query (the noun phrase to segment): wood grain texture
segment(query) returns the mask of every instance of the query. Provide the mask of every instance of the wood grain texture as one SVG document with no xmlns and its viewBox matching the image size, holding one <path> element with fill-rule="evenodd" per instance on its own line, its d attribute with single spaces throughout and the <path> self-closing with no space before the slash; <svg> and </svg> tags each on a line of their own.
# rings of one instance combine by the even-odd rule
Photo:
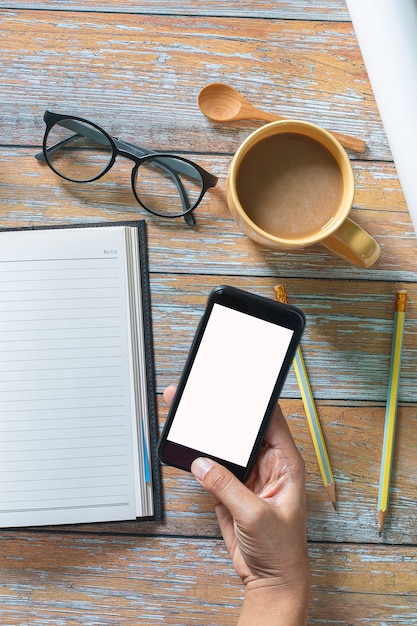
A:
<svg viewBox="0 0 417 626">
<path fill-rule="evenodd" d="M 119 14 L 4 10 L 0 12 L 2 68 L 2 96 L 4 103 L 13 102 L 13 108 L 4 107 L 3 134 L 13 144 L 26 145 L 39 139 L 42 131 L 42 115 L 45 108 L 81 114 L 102 124 L 112 125 L 117 132 L 157 149 L 184 149 L 185 130 L 187 149 L 202 152 L 233 153 L 253 124 L 213 125 L 197 110 L 197 95 L 202 85 L 212 82 L 229 82 L 257 105 L 285 116 L 310 120 L 327 128 L 354 135 L 368 141 L 364 158 L 391 159 L 389 150 L 351 23 L 263 19 L 178 17 Z"/>
<path fill-rule="evenodd" d="M 208 293 L 216 284 L 229 283 L 272 298 L 274 284 L 285 283 L 290 302 L 303 308 L 308 318 L 302 347 L 335 477 L 338 511 L 333 510 L 322 483 L 294 373 L 286 380 L 281 405 L 306 465 L 309 545 L 314 580 L 309 624 L 386 626 L 417 623 L 417 595 L 415 568 L 417 537 L 416 488 L 417 390 L 416 260 L 417 242 L 344 0 L 285 0 L 186 2 L 107 0 L 23 0 L 18 3 L 0 0 L 0 116 L 0 227 L 118 220 L 147 217 L 158 394 L 178 378 Z M 236 624 L 243 593 L 221 539 L 211 500 L 187 473 L 163 467 L 165 518 L 161 523 L 128 522 L 0 532 L 0 624 L 26 626 L 170 624 L 175 626 Z M 225 183 L 232 154 L 259 122 L 211 123 L 198 110 L 197 95 L 202 85 L 228 81 L 260 108 L 367 139 L 364 155 L 350 153 L 356 184 L 352 218 L 369 231 L 381 245 L 381 258 L 371 270 L 357 270 L 319 246 L 287 254 L 262 249 L 239 232 L 225 203 Z M 192 230 L 181 220 L 167 220 L 146 216 L 135 202 L 130 187 L 130 164 L 122 159 L 103 179 L 85 186 L 67 183 L 34 159 L 43 137 L 44 108 L 86 116 L 114 135 L 146 147 L 180 152 L 220 177 L 216 188 L 209 191 L 196 212 L 197 226 Z M 378 537 L 376 511 L 395 293 L 400 287 L 409 291 L 390 507 L 382 537 Z M 159 395 L 160 425 L 167 411 Z"/>
<path fill-rule="evenodd" d="M 337 501 L 337 513 L 335 513 L 321 482 L 321 478 L 301 400 L 283 399 L 281 405 L 296 443 L 305 461 L 308 509 L 308 534 L 310 541 L 353 544 L 415 544 L 417 540 L 417 514 L 412 505 L 417 473 L 413 459 L 417 441 L 416 426 L 417 417 L 414 405 L 401 404 L 398 413 L 398 430 L 396 440 L 396 454 L 389 510 L 383 537 L 378 537 L 377 512 L 378 485 L 385 411 L 383 404 L 378 405 L 361 402 L 350 406 L 343 403 L 317 401 L 317 407 L 335 478 Z M 165 511 L 165 520 L 160 523 L 128 522 L 65 527 L 69 531 L 170 536 L 221 537 L 210 498 L 201 489 L 190 474 L 172 468 L 163 467 Z M 162 425 L 167 410 L 161 401 L 159 410 Z"/>
<path fill-rule="evenodd" d="M 257 0 L 256 5 L 250 0 L 241 0 L 237 3 L 226 0 L 218 0 L 185 2 L 177 1 L 174 8 L 164 0 L 97 0 L 89 0 L 88 4 L 83 0 L 69 0 L 65 3 L 61 0 L 49 0 L 45 3 L 41 0 L 20 0 L 18 4 L 19 9 L 26 9 L 91 12 L 108 12 L 138 14 L 160 14 L 173 13 L 177 15 L 205 15 L 229 17 L 259 17 L 264 18 L 324 20 L 349 20 L 349 14 L 344 0 L 312 0 L 307 3 L 303 0 Z M 17 4 L 7 0 L 0 0 L 0 8 L 15 8 Z"/>
<path fill-rule="evenodd" d="M 0 611 L 2 623 L 8 626 L 74 624 L 109 626 L 164 623 L 174 626 L 236 624 L 242 595 L 242 586 L 232 568 L 222 541 L 186 538 L 170 538 L 108 537 L 57 533 L 50 536 L 27 532 L 2 532 L 1 536 L 2 548 L 0 559 L 2 607 Z M 361 624 L 380 624 L 379 615 L 395 612 L 397 624 L 411 624 L 416 615 L 414 600 L 417 589 L 412 549 L 404 547 L 400 554 L 395 547 L 361 546 L 352 553 L 351 547 L 334 544 L 315 544 L 310 547 L 310 557 L 315 573 L 313 579 L 313 598 L 310 623 Z M 347 599 L 343 610 L 337 600 L 341 595 Z M 400 599 L 396 593 L 399 587 L 404 591 Z"/>
<path fill-rule="evenodd" d="M 302 341 L 302 348 L 316 399 L 360 401 L 366 400 L 384 402 L 387 390 L 396 288 L 403 288 L 406 283 L 397 283 L 394 292 L 392 283 L 363 281 L 354 284 L 343 281 L 308 281 L 290 278 L 285 281 L 290 301 L 300 307 L 307 316 L 307 326 Z M 164 374 L 158 378 L 160 388 L 178 378 L 206 299 L 211 289 L 219 283 L 220 276 L 192 275 L 172 277 L 166 285 L 161 286 L 157 277 L 152 281 L 154 296 L 157 371 Z M 400 401 L 414 401 L 417 382 L 414 360 L 417 347 L 416 320 L 416 290 L 407 284 L 410 299 L 407 314 L 401 375 Z M 280 276 L 259 278 L 239 276 L 221 276 L 223 282 L 258 293 L 266 297 L 274 297 L 273 286 L 283 281 Z M 283 391 L 283 397 L 299 395 L 294 375 L 291 371 Z M 191 331 L 184 344 L 186 327 Z"/>
<path fill-rule="evenodd" d="M 148 221 L 152 271 L 164 271 L 172 273 L 195 273 L 266 276 L 299 277 L 301 272 L 305 278 L 358 278 L 373 281 L 414 281 L 416 276 L 415 258 L 417 243 L 407 208 L 392 163 L 353 161 L 357 188 L 351 217 L 371 233 L 381 246 L 381 257 L 370 270 L 359 270 L 334 256 L 319 245 L 290 253 L 271 251 L 260 247 L 242 234 L 232 219 L 225 200 L 225 184 L 231 156 L 203 155 L 187 151 L 186 156 L 193 159 L 220 178 L 218 185 L 208 192 L 196 211 L 197 228 L 190 229 L 183 220 L 165 220 L 151 216 Z M 0 217 L 1 226 L 28 225 L 39 223 L 69 223 L 79 221 L 80 216 L 90 222 L 106 219 L 132 219 L 148 217 L 135 201 L 130 186 L 130 164 L 121 159 L 107 175 L 94 183 L 82 184 L 70 183 L 59 178 L 46 166 L 35 160 L 33 156 L 39 149 L 43 134 L 40 129 L 37 146 L 29 149 L 3 148 L 0 157 L 0 194 L 4 207 Z M 14 173 L 19 167 L 19 179 Z"/>
</svg>

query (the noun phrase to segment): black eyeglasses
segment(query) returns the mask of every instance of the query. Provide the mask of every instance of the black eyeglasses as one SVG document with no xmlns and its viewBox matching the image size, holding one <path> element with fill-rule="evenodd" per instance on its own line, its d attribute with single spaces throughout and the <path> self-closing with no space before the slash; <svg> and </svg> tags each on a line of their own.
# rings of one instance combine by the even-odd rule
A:
<svg viewBox="0 0 417 626">
<path fill-rule="evenodd" d="M 194 225 L 195 221 L 192 213 L 201 201 L 207 189 L 215 186 L 219 179 L 191 161 L 169 153 L 156 152 L 122 141 L 110 135 L 94 123 L 79 117 L 64 115 L 46 111 L 44 115 L 46 126 L 42 152 L 35 155 L 36 159 L 45 161 L 54 172 L 63 178 L 73 182 L 84 183 L 97 180 L 110 170 L 119 154 L 135 162 L 131 175 L 132 190 L 137 202 L 145 209 L 155 215 L 168 218 L 183 217 L 189 225 Z"/>
</svg>

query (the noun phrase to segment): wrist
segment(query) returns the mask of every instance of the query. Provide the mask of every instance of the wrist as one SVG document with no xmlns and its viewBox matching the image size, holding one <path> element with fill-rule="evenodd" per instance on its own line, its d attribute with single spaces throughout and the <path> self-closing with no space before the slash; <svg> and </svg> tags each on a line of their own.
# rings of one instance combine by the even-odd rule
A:
<svg viewBox="0 0 417 626">
<path fill-rule="evenodd" d="M 307 625 L 310 599 L 310 578 L 309 574 L 290 584 L 283 584 L 282 581 L 277 582 L 271 578 L 259 579 L 247 584 L 242 611 L 237 626 L 252 626 L 257 623 L 263 626 L 303 626 Z"/>
</svg>

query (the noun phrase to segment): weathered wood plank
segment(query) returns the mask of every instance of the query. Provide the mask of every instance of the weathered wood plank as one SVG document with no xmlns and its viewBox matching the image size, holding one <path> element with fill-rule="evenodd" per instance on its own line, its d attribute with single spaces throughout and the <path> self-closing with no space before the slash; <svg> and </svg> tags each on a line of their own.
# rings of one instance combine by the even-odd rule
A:
<svg viewBox="0 0 417 626">
<path fill-rule="evenodd" d="M 414 459 L 417 442 L 417 411 L 415 405 L 399 405 L 390 505 L 383 536 L 379 538 L 377 523 L 377 499 L 385 412 L 384 405 L 359 403 L 355 406 L 317 401 L 317 407 L 335 478 L 337 501 L 337 513 L 335 513 L 323 486 L 301 400 L 284 399 L 280 402 L 294 438 L 306 464 L 306 485 L 308 509 L 308 537 L 311 542 L 328 542 L 352 544 L 417 544 L 417 514 L 414 495 L 417 478 L 417 469 Z M 220 535 L 211 500 L 188 473 L 173 468 L 163 467 L 165 519 L 162 523 L 132 522 L 65 527 L 70 531 L 123 534 L 216 537 Z M 159 409 L 160 423 L 164 423 L 166 408 L 161 401 Z"/>
<path fill-rule="evenodd" d="M 148 218 L 151 270 L 155 272 L 189 273 L 225 275 L 230 274 L 277 277 L 334 278 L 385 281 L 411 281 L 416 279 L 416 263 L 417 241 L 393 165 L 389 163 L 353 162 L 357 186 L 352 217 L 378 240 L 382 251 L 380 259 L 371 270 L 356 269 L 319 246 L 289 253 L 272 251 L 262 248 L 243 235 L 231 217 L 225 199 L 225 183 L 231 156 L 185 154 L 221 178 L 216 188 L 209 191 L 196 211 L 197 228 L 189 228 L 182 219 L 169 220 L 150 216 L 135 202 L 130 185 L 130 165 L 121 158 L 109 173 L 100 180 L 85 185 L 67 182 L 55 175 L 47 166 L 36 161 L 33 156 L 42 140 L 43 133 L 40 128 L 36 146 L 29 149 L 3 149 L 0 155 L 0 203 L 2 207 L 0 223 L 3 227 L 21 225 L 75 223 L 81 220 L 90 221 Z M 234 142 L 231 151 L 237 150 L 238 144 Z M 127 136 L 127 140 L 134 141 L 134 137 Z"/>
<path fill-rule="evenodd" d="M 192 5 L 188 2 L 175 2 L 175 9 L 164 0 L 129 0 L 88 0 L 68 0 L 63 8 L 61 0 L 19 0 L 19 9 L 26 9 L 93 12 L 125 12 L 131 14 L 139 13 L 162 14 L 170 13 L 176 15 L 204 15 L 230 17 L 250 17 L 290 19 L 333 20 L 349 20 L 350 17 L 344 0 L 314 0 L 307 3 L 303 0 L 258 0 L 255 5 L 251 0 L 242 0 L 238 3 L 227 0 L 210 0 L 210 2 L 193 1 Z M 0 8 L 14 8 L 15 4 L 7 0 L 0 0 Z"/>
<path fill-rule="evenodd" d="M 417 376 L 415 361 L 417 346 L 416 304 L 417 292 L 414 285 L 362 281 L 353 283 L 344 281 L 285 279 L 284 281 L 292 302 L 300 307 L 308 318 L 302 346 L 313 389 L 317 399 L 384 402 L 386 398 L 393 327 L 395 290 L 407 287 L 409 296 L 401 373 L 400 402 L 416 402 Z M 161 283 L 158 276 L 152 278 L 155 345 L 159 389 L 178 379 L 208 294 L 215 285 L 224 282 L 274 299 L 274 285 L 283 281 L 281 276 L 262 278 L 223 276 L 179 275 Z M 284 397 L 299 396 L 295 376 L 291 373 L 285 384 L 283 392 Z"/>
<path fill-rule="evenodd" d="M 230 82 L 257 105 L 286 116 L 313 121 L 327 128 L 356 135 L 367 140 L 368 146 L 364 158 L 382 160 L 391 158 L 379 115 L 351 24 L 286 20 L 192 17 L 60 12 L 58 20 L 54 11 L 4 10 L 0 13 L 1 39 L 0 43 L 2 91 L 0 105 L 4 137 L 13 145 L 26 145 L 37 141 L 42 128 L 41 115 L 46 107 L 83 115 L 107 126 L 117 120 L 119 130 L 157 149 L 161 147 L 175 149 L 184 148 L 184 136 L 188 150 L 225 153 L 232 144 L 237 145 L 254 125 L 250 122 L 231 126 L 211 124 L 198 110 L 196 99 L 199 89 L 209 82 Z"/>
<path fill-rule="evenodd" d="M 121 163 L 100 182 L 84 186 L 68 185 L 32 158 L 43 136 L 42 114 L 46 107 L 89 117 L 116 135 L 145 146 L 181 152 L 221 177 L 217 188 L 209 192 L 196 213 L 198 227 L 191 231 L 182 221 L 149 218 L 148 225 L 158 390 L 177 380 L 208 292 L 216 284 L 226 282 L 272 297 L 275 283 L 285 282 L 291 301 L 305 310 L 308 322 L 302 345 L 334 471 L 339 511 L 334 511 L 323 488 L 295 378 L 290 372 L 281 404 L 306 465 L 309 542 L 314 577 L 310 624 L 359 625 L 414 624 L 417 620 L 415 570 L 417 526 L 415 507 L 417 410 L 415 361 L 416 347 L 416 240 L 344 0 L 259 0 L 168 3 L 164 0 L 68 0 L 23 0 L 17 4 L 0 0 L 0 23 L 2 147 L 0 151 L 0 225 L 9 226 L 142 218 L 129 187 L 129 167 Z M 0 623 L 10 626 L 73 624 L 115 626 L 126 624 L 236 624 L 243 591 L 226 554 L 210 499 L 187 473 L 163 467 L 165 519 L 162 523 L 129 522 L 25 531 L 2 531 L 0 561 Z M 231 218 L 223 196 L 229 160 L 240 143 L 259 123 L 212 124 L 197 110 L 197 93 L 204 84 L 217 81 L 230 82 L 260 107 L 365 138 L 369 143 L 364 155 L 351 154 L 357 186 L 352 217 L 375 236 L 383 249 L 380 261 L 368 272 L 352 268 L 319 246 L 289 255 L 262 250 L 241 234 Z M 390 507 L 382 538 L 377 534 L 376 509 L 395 289 L 408 288 L 409 296 Z M 159 397 L 160 425 L 167 411 Z"/>
<path fill-rule="evenodd" d="M 111 542 L 105 537 L 58 534 L 48 537 L 41 534 L 2 532 L 2 549 L 0 559 L 2 605 L 0 612 L 2 623 L 8 626 L 32 624 L 99 624 L 103 626 L 164 623 L 179 626 L 190 624 L 235 624 L 241 607 L 242 586 L 232 568 L 222 541 L 182 538 L 114 537 Z M 348 546 L 315 544 L 309 548 L 313 570 L 313 596 L 310 624 L 384 624 L 389 623 L 410 624 L 415 622 L 417 587 L 414 563 L 416 548 L 404 546 L 400 553 L 395 547 L 363 546 L 353 551 Z"/>
</svg>

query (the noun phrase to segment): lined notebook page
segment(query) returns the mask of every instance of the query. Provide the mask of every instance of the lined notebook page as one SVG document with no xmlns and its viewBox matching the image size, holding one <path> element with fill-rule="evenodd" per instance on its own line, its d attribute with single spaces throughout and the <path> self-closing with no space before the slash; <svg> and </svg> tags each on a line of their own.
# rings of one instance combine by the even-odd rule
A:
<svg viewBox="0 0 417 626">
<path fill-rule="evenodd" d="M 135 518 L 139 513 L 135 500 L 135 476 L 140 465 L 137 452 L 139 434 L 136 423 L 128 315 L 125 229 L 120 227 L 6 232 L 0 233 L 0 526 L 11 526 L 84 522 Z"/>
</svg>

